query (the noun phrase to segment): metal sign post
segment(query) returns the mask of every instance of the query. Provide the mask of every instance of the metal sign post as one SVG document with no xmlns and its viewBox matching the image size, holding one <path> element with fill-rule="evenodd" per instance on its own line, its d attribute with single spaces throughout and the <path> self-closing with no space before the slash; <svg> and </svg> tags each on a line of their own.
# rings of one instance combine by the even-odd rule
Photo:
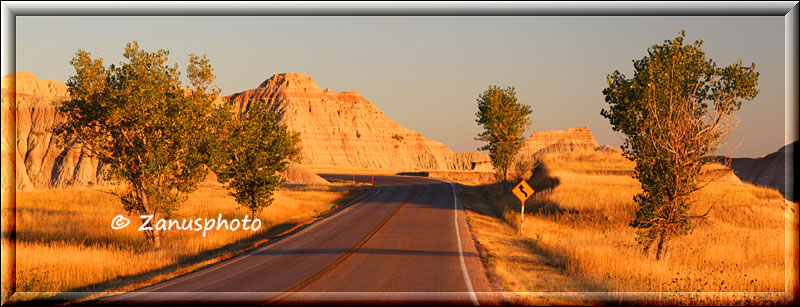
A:
<svg viewBox="0 0 800 307">
<path fill-rule="evenodd" d="M 523 233 L 524 223 L 524 213 L 525 201 L 535 192 L 525 180 L 523 180 L 515 186 L 512 190 L 512 192 L 521 202 L 520 218 L 519 231 L 520 234 Z"/>
</svg>

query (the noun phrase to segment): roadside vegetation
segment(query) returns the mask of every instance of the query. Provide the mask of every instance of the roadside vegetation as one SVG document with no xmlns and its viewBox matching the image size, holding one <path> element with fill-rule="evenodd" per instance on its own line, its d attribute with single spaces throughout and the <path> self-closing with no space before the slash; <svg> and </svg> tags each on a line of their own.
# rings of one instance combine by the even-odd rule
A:
<svg viewBox="0 0 800 307">
<path fill-rule="evenodd" d="M 524 133 L 527 128 L 531 126 L 533 122 L 528 118 L 532 111 L 530 106 L 517 101 L 516 93 L 514 86 L 504 89 L 492 84 L 487 90 L 480 94 L 477 100 L 478 106 L 476 122 L 483 127 L 483 131 L 476 136 L 475 140 L 487 143 L 477 149 L 489 152 L 490 159 L 498 177 L 503 183 L 504 193 L 508 193 L 508 173 L 512 168 L 516 157 L 525 142 Z"/>
<path fill-rule="evenodd" d="M 252 216 L 272 204 L 272 194 L 284 181 L 279 174 L 287 169 L 289 161 L 300 156 L 299 135 L 289 131 L 285 124 L 279 123 L 277 114 L 264 105 L 251 106 L 246 113 L 233 115 L 230 102 L 216 103 L 221 90 L 214 84 L 215 77 L 208 57 L 191 54 L 185 75 L 191 86 L 184 86 L 177 65 L 168 65 L 169 50 L 150 52 L 140 49 L 137 40 L 127 44 L 123 55 L 127 61 L 105 67 L 102 58 L 95 58 L 87 51 L 79 50 L 70 62 L 76 73 L 70 77 L 67 83 L 71 99 L 60 104 L 57 111 L 65 119 L 51 130 L 62 146 L 82 146 L 104 164 L 103 175 L 118 186 L 109 192 L 115 194 L 128 215 L 149 216 L 152 220 L 171 219 L 208 174 L 213 169 L 239 205 L 248 208 Z M 163 242 L 158 226 L 142 231 L 152 248 L 159 249 Z"/>
<path fill-rule="evenodd" d="M 141 223 L 135 218 L 128 227 L 115 231 L 109 226 L 115 215 L 124 213 L 119 199 L 107 190 L 87 188 L 55 189 L 44 191 L 17 191 L 17 291 L 35 293 L 16 293 L 15 299 L 51 298 L 59 292 L 83 292 L 128 291 L 164 280 L 231 257 L 268 240 L 269 238 L 290 230 L 353 200 L 363 194 L 369 186 L 344 183 L 324 186 L 296 185 L 279 189 L 274 195 L 274 203 L 256 215 L 264 223 L 258 232 L 246 231 L 211 230 L 205 238 L 193 231 L 164 231 L 162 248 L 153 249 L 147 240 L 136 230 Z M 220 183 L 204 181 L 175 214 L 172 219 L 216 218 L 220 212 L 224 219 L 240 219 L 251 212 L 246 208 L 238 206 L 235 200 Z M 4 242 L 3 251 L 7 250 Z"/>
<path fill-rule="evenodd" d="M 672 256 L 660 261 L 646 256 L 637 242 L 635 230 L 628 225 L 638 209 L 632 197 L 641 191 L 640 184 L 631 177 L 635 165 L 618 153 L 594 152 L 564 152 L 544 154 L 539 157 L 539 164 L 529 181 L 536 192 L 526 204 L 524 232 L 520 235 L 513 235 L 518 227 L 519 205 L 513 196 L 503 195 L 497 184 L 464 186 L 461 196 L 469 215 L 470 225 L 480 245 L 484 248 L 490 276 L 502 291 L 535 292 L 571 291 L 584 292 L 650 292 L 677 293 L 675 299 L 684 300 L 689 292 L 783 292 L 785 288 L 785 259 L 797 259 L 797 254 L 787 254 L 785 231 L 795 228 L 786 224 L 784 199 L 777 191 L 740 182 L 727 175 L 721 164 L 704 167 L 702 179 L 705 186 L 691 197 L 698 205 L 694 210 L 705 211 L 710 205 L 714 205 L 707 218 L 699 222 L 690 234 L 674 239 Z M 745 301 L 749 297 L 741 295 L 730 299 Z"/>
<path fill-rule="evenodd" d="M 123 55 L 127 61 L 105 68 L 102 58 L 94 58 L 86 50 L 78 50 L 70 63 L 75 70 L 75 75 L 70 76 L 67 83 L 71 99 L 60 104 L 57 113 L 65 119 L 50 130 L 62 146 L 82 146 L 104 165 L 103 176 L 119 185 L 119 189 L 112 190 L 128 213 L 152 216 L 154 220 L 171 217 L 187 197 L 208 174 L 209 147 L 213 147 L 220 130 L 214 121 L 215 100 L 220 91 L 213 83 L 215 78 L 208 59 L 191 54 L 186 72 L 191 87 L 184 87 L 178 67 L 167 64 L 169 51 L 146 52 L 140 49 L 137 40 L 127 44 Z M 153 248 L 159 248 L 162 242 L 159 229 L 151 229 L 143 232 Z"/>
<path fill-rule="evenodd" d="M 516 180 L 527 178 L 535 193 L 524 206 L 524 219 L 520 219 L 520 209 L 515 198 L 506 193 L 507 168 L 496 161 L 496 154 L 491 129 L 481 135 L 492 155 L 493 164 L 502 174 L 503 182 L 481 185 L 464 185 L 462 197 L 471 225 L 486 261 L 489 274 L 499 290 L 519 292 L 611 292 L 611 300 L 637 301 L 637 297 L 612 298 L 615 292 L 639 293 L 641 302 L 676 303 L 715 303 L 733 302 L 749 304 L 790 299 L 779 295 L 788 289 L 796 289 L 796 275 L 790 276 L 791 268 L 797 268 L 797 245 L 787 245 L 787 233 L 794 233 L 797 227 L 796 204 L 785 201 L 778 191 L 743 183 L 726 167 L 717 163 L 711 158 L 737 123 L 733 113 L 758 94 L 755 64 L 744 66 L 741 61 L 722 67 L 704 56 L 701 39 L 684 46 L 685 31 L 681 31 L 678 37 L 648 49 L 645 57 L 634 62 L 634 74 L 630 79 L 618 71 L 607 76 L 608 86 L 603 91 L 608 108 L 601 111 L 614 130 L 626 136 L 621 152 L 584 151 L 536 154 L 533 161 L 521 160 L 513 145 L 506 152 L 506 167 L 515 161 Z M 504 109 L 479 105 L 479 124 L 493 123 L 504 116 L 485 111 Z M 517 297 L 521 304 L 549 302 L 545 296 Z M 557 299 L 585 298 L 560 295 Z"/>
<path fill-rule="evenodd" d="M 715 161 L 712 155 L 727 141 L 728 134 L 738 123 L 734 115 L 741 107 L 743 102 L 753 100 L 759 92 L 757 88 L 759 74 L 755 69 L 755 62 L 745 67 L 740 60 L 726 67 L 718 67 L 712 59 L 707 59 L 701 47 L 702 39 L 684 46 L 685 31 L 681 31 L 678 37 L 647 49 L 648 55 L 633 62 L 634 72 L 631 80 L 617 70 L 607 77 L 608 87 L 602 91 L 609 106 L 600 113 L 608 119 L 614 130 L 626 134 L 622 148 L 625 157 L 636 163 L 634 176 L 643 188 L 633 199 L 639 207 L 629 225 L 637 229 L 637 241 L 645 252 L 654 251 L 656 260 L 669 257 L 672 239 L 691 233 L 694 226 L 707 216 L 701 212 L 692 212 L 696 205 L 692 198 L 702 187 L 698 177 L 702 167 Z"/>
</svg>

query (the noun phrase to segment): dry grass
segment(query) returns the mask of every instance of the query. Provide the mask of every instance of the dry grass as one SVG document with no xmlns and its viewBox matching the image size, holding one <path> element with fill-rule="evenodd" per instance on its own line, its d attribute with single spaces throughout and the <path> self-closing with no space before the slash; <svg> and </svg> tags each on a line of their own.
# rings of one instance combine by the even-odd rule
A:
<svg viewBox="0 0 800 307">
<path fill-rule="evenodd" d="M 336 184 L 328 186 L 306 186 L 302 188 L 282 189 L 276 193 L 274 203 L 257 215 L 263 224 L 259 232 L 247 231 L 211 230 L 204 238 L 199 231 L 163 231 L 163 248 L 155 250 L 149 247 L 142 233 L 136 230 L 140 224 L 138 217 L 130 216 L 131 224 L 122 230 L 112 230 L 110 224 L 114 216 L 125 213 L 116 197 L 103 190 L 82 188 L 17 192 L 17 292 L 86 292 L 103 291 L 149 280 L 158 281 L 158 276 L 198 264 L 229 257 L 276 233 L 305 222 L 353 199 L 367 190 L 365 185 Z M 240 207 L 220 184 L 204 183 L 183 205 L 173 219 L 217 218 L 220 212 L 225 219 L 241 219 L 250 212 Z M 39 298 L 50 294 L 40 293 L 33 296 Z"/>
<path fill-rule="evenodd" d="M 493 217 L 500 213 L 496 212 L 492 202 L 480 187 L 470 186 L 463 186 L 460 197 L 469 210 L 467 212 L 470 228 L 480 246 L 482 256 L 488 263 L 487 267 L 490 279 L 496 291 L 521 292 L 530 292 L 534 291 L 551 292 L 583 291 L 595 287 L 573 278 L 563 272 L 563 268 L 535 250 L 528 240 L 517 235 L 517 230 L 501 220 Z"/>
<path fill-rule="evenodd" d="M 581 291 L 638 292 L 782 292 L 786 290 L 785 276 L 790 269 L 785 267 L 785 257 L 797 258 L 796 245 L 787 249 L 785 245 L 786 229 L 797 229 L 796 221 L 787 223 L 784 199 L 777 191 L 748 184 L 737 183 L 722 172 L 715 175 L 715 179 L 693 197 L 695 213 L 701 214 L 714 205 L 708 217 L 698 223 L 692 234 L 673 240 L 670 258 L 660 262 L 643 254 L 635 239 L 635 231 L 627 225 L 637 210 L 632 197 L 641 190 L 638 182 L 630 177 L 634 165 L 619 154 L 590 152 L 549 154 L 542 157 L 542 166 L 530 181 L 537 192 L 526 204 L 524 233 L 513 238 L 499 237 L 497 229 L 483 225 L 481 219 L 471 217 L 471 225 L 479 238 L 493 236 L 494 240 L 484 240 L 483 245 L 500 245 L 522 239 L 529 243 L 528 252 L 545 258 L 540 266 L 561 269 L 554 273 L 565 274 L 585 285 Z M 519 286 L 528 279 L 537 280 L 539 276 L 518 271 L 508 274 L 501 273 L 516 264 L 509 258 L 497 257 L 495 263 L 490 260 L 490 271 L 498 272 L 499 282 L 511 291 L 553 291 L 554 285 Z M 512 196 L 501 196 L 496 186 L 466 187 L 479 190 L 489 199 L 485 202 L 495 207 L 494 213 L 515 229 L 519 226 L 519 202 Z M 466 207 L 474 206 L 475 199 L 463 194 Z M 719 171 L 721 166 L 711 166 L 706 169 Z"/>
<path fill-rule="evenodd" d="M 10 269 L 13 264 L 13 257 L 10 251 L 8 241 L 8 234 L 10 227 L 9 223 L 12 219 L 11 213 L 4 209 L 11 206 L 11 201 L 14 199 L 10 197 L 10 193 L 6 193 L 5 190 L 2 194 L 2 240 L 2 248 L 0 248 L 0 257 L 2 261 L 0 272 L 2 272 L 0 287 L 0 304 L 5 304 L 10 295 L 11 285 L 7 281 L 12 279 L 11 271 Z"/>
</svg>

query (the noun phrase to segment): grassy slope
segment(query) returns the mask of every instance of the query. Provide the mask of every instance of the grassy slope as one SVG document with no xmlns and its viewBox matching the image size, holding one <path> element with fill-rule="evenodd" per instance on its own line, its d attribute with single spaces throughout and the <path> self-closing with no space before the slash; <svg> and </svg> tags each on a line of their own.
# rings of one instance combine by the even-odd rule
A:
<svg viewBox="0 0 800 307">
<path fill-rule="evenodd" d="M 109 224 L 116 214 L 125 214 L 117 198 L 105 191 L 86 188 L 17 192 L 17 292 L 92 292 L 112 289 L 126 291 L 184 273 L 208 264 L 226 259 L 275 235 L 309 221 L 363 194 L 369 188 L 364 185 L 335 184 L 330 186 L 307 186 L 303 188 L 281 189 L 276 193 L 274 203 L 258 216 L 263 224 L 259 232 L 245 231 L 211 230 L 206 237 L 195 231 L 163 231 L 163 247 L 157 251 L 149 248 L 142 233 L 136 231 L 140 223 L 133 216 L 129 226 L 121 230 L 112 230 Z M 220 212 L 225 219 L 242 219 L 248 211 L 239 207 L 226 190 L 216 183 L 204 183 L 190 197 L 173 219 L 216 218 Z M 26 298 L 47 296 L 53 293 L 32 293 Z"/>
<path fill-rule="evenodd" d="M 637 181 L 630 177 L 634 165 L 618 154 L 590 152 L 549 154 L 543 157 L 541 166 L 529 182 L 538 192 L 527 202 L 524 231 L 522 235 L 515 233 L 519 223 L 519 202 L 512 196 L 500 196 L 497 186 L 464 186 L 462 197 L 470 218 L 470 224 L 480 245 L 485 248 L 489 274 L 501 290 L 528 292 L 576 291 L 643 292 L 779 292 L 784 291 L 785 265 L 785 203 L 780 194 L 774 190 L 723 180 L 717 177 L 694 197 L 696 213 L 704 213 L 710 205 L 715 204 L 708 218 L 699 222 L 692 233 L 673 242 L 672 253 L 666 261 L 658 262 L 642 253 L 635 240 L 635 231 L 626 225 L 633 218 L 636 208 L 631 198 L 641 190 Z M 797 258 L 795 245 L 794 252 L 789 257 Z"/>
</svg>

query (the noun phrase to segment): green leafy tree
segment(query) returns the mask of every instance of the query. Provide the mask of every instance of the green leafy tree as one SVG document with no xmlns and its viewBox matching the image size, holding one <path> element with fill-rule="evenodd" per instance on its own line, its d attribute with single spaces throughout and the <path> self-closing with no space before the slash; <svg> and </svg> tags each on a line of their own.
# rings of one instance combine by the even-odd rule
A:
<svg viewBox="0 0 800 307">
<path fill-rule="evenodd" d="M 179 205 L 206 175 L 207 150 L 213 127 L 210 119 L 214 109 L 213 102 L 220 91 L 211 85 L 215 78 L 207 58 L 190 55 L 187 76 L 192 88 L 182 86 L 177 65 L 167 66 L 169 52 L 163 49 L 153 53 L 140 50 L 138 43 L 134 41 L 126 45 L 124 56 L 128 61 L 105 68 L 102 59 L 93 59 L 88 52 L 80 49 L 70 63 L 77 72 L 66 82 L 72 99 L 62 103 L 57 110 L 66 120 L 52 130 L 63 145 L 82 144 L 92 152 L 107 168 L 105 176 L 122 184 L 114 191 L 129 214 L 154 215 L 153 220 L 167 218 L 178 209 Z M 161 242 L 158 230 L 145 230 L 145 236 L 153 247 L 159 247 Z"/>
<path fill-rule="evenodd" d="M 273 192 L 286 180 L 279 174 L 287 169 L 289 161 L 299 159 L 300 150 L 299 145 L 299 134 L 289 131 L 286 125 L 279 123 L 279 115 L 273 111 L 265 104 L 253 104 L 250 109 L 237 115 L 233 115 L 229 112 L 219 115 L 220 118 L 227 118 L 227 123 L 222 125 L 229 129 L 220 140 L 216 149 L 214 168 L 220 182 L 225 183 L 227 187 L 240 205 L 248 209 L 253 216 L 272 203 Z"/>
<path fill-rule="evenodd" d="M 508 172 L 515 160 L 517 154 L 524 144 L 525 140 L 523 134 L 532 123 L 528 117 L 532 112 L 530 106 L 518 103 L 514 87 L 509 87 L 504 90 L 493 84 L 477 98 L 478 109 L 476 122 L 484 127 L 484 131 L 474 139 L 488 143 L 477 150 L 488 150 L 492 164 L 497 172 L 497 176 L 502 178 L 503 184 L 503 193 L 508 193 L 507 183 L 508 179 Z"/>
<path fill-rule="evenodd" d="M 633 198 L 639 207 L 630 225 L 637 230 L 638 240 L 646 254 L 657 241 L 656 260 L 668 256 L 670 240 L 692 231 L 692 220 L 705 217 L 710 211 L 711 207 L 702 215 L 691 214 L 692 203 L 689 196 L 704 185 L 697 180 L 702 166 L 712 161 L 711 155 L 724 143 L 726 135 L 736 124 L 733 115 L 745 100 L 751 100 L 758 94 L 757 85 L 758 75 L 753 64 L 744 67 L 740 61 L 719 69 L 712 60 L 706 59 L 701 39 L 689 45 L 683 45 L 685 32 L 681 31 L 679 37 L 648 48 L 648 54 L 640 60 L 634 62 L 634 76 L 630 80 L 617 71 L 607 77 L 608 87 L 602 90 L 609 107 L 600 113 L 609 120 L 615 130 L 627 135 L 622 148 L 626 157 L 636 163 L 634 177 L 640 181 L 643 191 Z"/>
</svg>

